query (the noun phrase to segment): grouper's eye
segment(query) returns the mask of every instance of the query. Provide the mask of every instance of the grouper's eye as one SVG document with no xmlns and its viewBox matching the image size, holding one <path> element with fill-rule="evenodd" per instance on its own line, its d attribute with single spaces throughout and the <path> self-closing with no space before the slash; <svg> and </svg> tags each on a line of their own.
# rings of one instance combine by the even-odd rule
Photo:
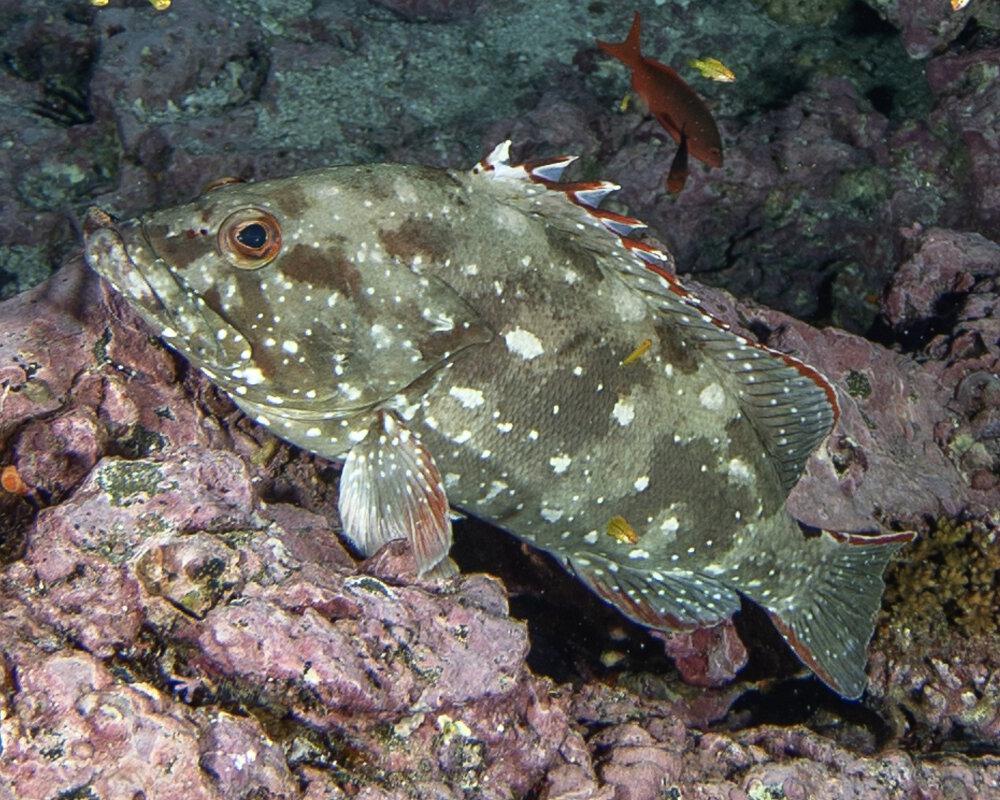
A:
<svg viewBox="0 0 1000 800">
<path fill-rule="evenodd" d="M 246 208 L 231 214 L 221 225 L 218 235 L 218 248 L 222 255 L 234 266 L 241 269 L 256 269 L 265 265 L 274 259 L 280 250 L 281 242 L 281 233 L 280 226 L 276 218 L 268 212 L 255 208 Z"/>
</svg>

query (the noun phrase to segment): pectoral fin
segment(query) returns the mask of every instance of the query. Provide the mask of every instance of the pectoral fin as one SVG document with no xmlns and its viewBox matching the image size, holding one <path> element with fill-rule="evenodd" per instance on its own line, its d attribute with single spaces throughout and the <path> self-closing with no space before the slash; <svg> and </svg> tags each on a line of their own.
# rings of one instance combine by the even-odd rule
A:
<svg viewBox="0 0 1000 800">
<path fill-rule="evenodd" d="M 392 412 L 379 410 L 365 438 L 350 451 L 345 461 L 340 482 L 339 510 L 345 535 L 364 555 L 371 555 L 388 541 L 405 537 L 411 544 L 419 576 L 426 576 L 445 561 L 452 542 L 452 531 L 448 503 L 440 474 L 431 456 L 418 437 Z"/>
</svg>

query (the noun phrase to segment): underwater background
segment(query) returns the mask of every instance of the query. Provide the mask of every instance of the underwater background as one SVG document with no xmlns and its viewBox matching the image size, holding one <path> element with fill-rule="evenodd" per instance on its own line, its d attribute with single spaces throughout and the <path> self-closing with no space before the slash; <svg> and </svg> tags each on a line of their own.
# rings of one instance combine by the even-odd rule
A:
<svg viewBox="0 0 1000 800">
<path fill-rule="evenodd" d="M 0 0 L 0 330 L 0 466 L 4 471 L 0 545 L 0 797 L 475 797 L 908 797 L 1000 797 L 1000 243 L 1000 2 L 730 0 L 622 3 L 495 0 L 245 0 L 198 2 Z M 108 334 L 104 296 L 79 270 L 79 219 L 92 203 L 123 217 L 188 200 L 215 178 L 273 178 L 324 165 L 394 161 L 465 170 L 507 138 L 517 159 L 579 154 L 569 178 L 609 179 L 623 186 L 605 205 L 643 220 L 721 316 L 773 346 L 802 354 L 838 383 L 846 418 L 791 503 L 798 516 L 818 526 L 915 528 L 921 536 L 888 571 L 884 614 L 871 647 L 870 690 L 861 704 L 845 703 L 806 678 L 750 609 L 735 624 L 759 643 L 746 654 L 732 626 L 673 637 L 665 645 L 594 601 L 547 560 L 492 532 L 459 525 L 456 556 L 468 577 L 450 597 L 407 581 L 401 555 L 390 551 L 360 573 L 333 537 L 336 470 L 253 429 L 223 397 L 150 340 L 122 308 L 127 334 Z M 677 145 L 630 91 L 629 70 L 594 43 L 624 40 L 635 9 L 643 15 L 642 53 L 674 67 L 705 101 L 721 132 L 725 163 L 713 170 L 695 161 L 683 192 L 668 193 L 665 179 Z M 689 61 L 717 57 L 736 77 L 731 83 L 705 78 Z"/>
</svg>

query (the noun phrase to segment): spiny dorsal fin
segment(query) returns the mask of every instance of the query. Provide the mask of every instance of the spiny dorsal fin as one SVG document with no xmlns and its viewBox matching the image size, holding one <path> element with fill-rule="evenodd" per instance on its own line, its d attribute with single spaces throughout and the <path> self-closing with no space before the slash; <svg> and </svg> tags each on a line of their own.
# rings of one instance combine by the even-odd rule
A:
<svg viewBox="0 0 1000 800">
<path fill-rule="evenodd" d="M 576 235 L 584 246 L 610 257 L 601 263 L 613 267 L 618 275 L 668 317 L 691 331 L 692 341 L 738 381 L 741 409 L 755 426 L 787 492 L 799 480 L 808 458 L 829 432 L 839 415 L 835 390 L 818 371 L 795 358 L 732 332 L 727 324 L 713 317 L 675 276 L 671 256 L 633 235 L 647 227 L 640 220 L 594 207 L 617 186 L 604 181 L 559 183 L 554 180 L 574 158 L 563 156 L 511 165 L 509 161 L 510 141 L 499 144 L 472 172 L 521 185 L 534 204 L 543 202 L 540 189 L 548 196 L 567 199 L 575 214 L 553 214 L 549 221 Z"/>
</svg>

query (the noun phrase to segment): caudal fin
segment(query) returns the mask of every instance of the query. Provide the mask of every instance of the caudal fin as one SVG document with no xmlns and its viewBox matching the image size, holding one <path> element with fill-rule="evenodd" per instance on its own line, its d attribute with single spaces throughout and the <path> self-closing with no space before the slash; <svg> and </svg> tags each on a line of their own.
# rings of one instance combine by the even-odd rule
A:
<svg viewBox="0 0 1000 800">
<path fill-rule="evenodd" d="M 798 603 L 779 612 L 767 609 L 771 619 L 797 655 L 823 682 L 848 699 L 859 698 L 867 685 L 867 646 L 873 634 L 875 617 L 880 607 L 884 588 L 882 574 L 888 561 L 899 548 L 914 538 L 912 532 L 875 536 L 846 535 L 824 531 L 821 541 L 813 543 L 823 549 L 821 565 L 811 578 L 807 589 Z"/>
<path fill-rule="evenodd" d="M 600 48 L 633 69 L 643 63 L 640 47 L 641 19 L 638 11 L 636 10 L 632 27 L 626 39 L 620 43 L 612 43 L 600 40 L 595 41 Z"/>
</svg>

